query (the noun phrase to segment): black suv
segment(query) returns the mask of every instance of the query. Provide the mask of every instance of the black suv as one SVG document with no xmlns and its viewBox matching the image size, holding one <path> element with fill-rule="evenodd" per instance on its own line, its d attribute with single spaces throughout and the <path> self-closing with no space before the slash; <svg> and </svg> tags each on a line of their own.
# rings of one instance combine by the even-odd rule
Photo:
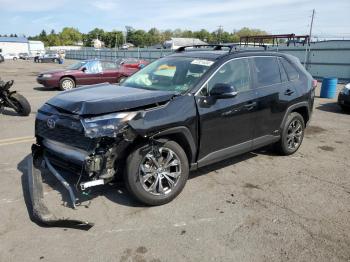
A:
<svg viewBox="0 0 350 262">
<path fill-rule="evenodd" d="M 314 99 L 314 80 L 295 57 L 286 54 L 263 51 L 234 50 L 230 46 L 227 51 L 223 46 L 218 45 L 213 48 L 186 50 L 182 48 L 173 54 L 155 61 L 130 77 L 120 85 L 101 84 L 77 89 L 61 93 L 51 99 L 38 110 L 35 127 L 37 142 L 32 148 L 35 161 L 39 158 L 45 162 L 47 168 L 61 180 L 60 170 L 64 169 L 77 174 L 77 185 L 82 190 L 98 185 L 105 184 L 119 177 L 124 177 L 124 181 L 131 194 L 144 204 L 151 205 L 165 204 L 175 198 L 184 188 L 190 171 L 221 160 L 274 143 L 281 154 L 288 155 L 297 151 L 303 140 L 305 127 L 311 116 Z"/>
</svg>

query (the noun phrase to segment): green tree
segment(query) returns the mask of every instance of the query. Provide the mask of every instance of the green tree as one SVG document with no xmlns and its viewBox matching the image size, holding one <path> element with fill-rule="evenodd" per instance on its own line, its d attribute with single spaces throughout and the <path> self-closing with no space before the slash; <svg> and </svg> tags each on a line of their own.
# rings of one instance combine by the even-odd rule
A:
<svg viewBox="0 0 350 262">
<path fill-rule="evenodd" d="M 60 41 L 61 41 L 63 45 L 73 45 L 81 41 L 82 40 L 82 36 L 80 32 L 76 29 L 72 27 L 65 27 L 59 35 Z"/>
<path fill-rule="evenodd" d="M 87 34 L 83 35 L 83 41 L 85 46 L 87 46 L 91 47 L 92 45 L 92 40 L 99 38 L 102 42 L 103 41 L 102 38 L 103 38 L 105 33 L 103 29 L 95 28 Z"/>
</svg>

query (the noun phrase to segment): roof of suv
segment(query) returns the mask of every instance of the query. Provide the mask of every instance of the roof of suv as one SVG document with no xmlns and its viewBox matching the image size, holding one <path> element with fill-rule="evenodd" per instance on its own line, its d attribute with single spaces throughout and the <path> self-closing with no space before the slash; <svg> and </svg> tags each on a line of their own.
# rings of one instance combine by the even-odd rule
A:
<svg viewBox="0 0 350 262">
<path fill-rule="evenodd" d="M 217 60 L 224 57 L 229 55 L 234 56 L 240 57 L 245 56 L 279 56 L 290 57 L 289 55 L 277 52 L 263 51 L 255 50 L 249 49 L 251 50 L 242 50 L 234 51 L 230 52 L 221 50 L 219 51 L 212 50 L 200 51 L 188 51 L 175 53 L 170 56 L 173 56 L 188 57 L 206 59 L 213 60 Z"/>
</svg>

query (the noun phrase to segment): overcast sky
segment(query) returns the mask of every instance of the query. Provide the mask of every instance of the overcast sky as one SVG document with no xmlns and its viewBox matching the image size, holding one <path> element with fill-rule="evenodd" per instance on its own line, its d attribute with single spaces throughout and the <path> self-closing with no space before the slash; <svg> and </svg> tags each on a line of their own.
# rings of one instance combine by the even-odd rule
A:
<svg viewBox="0 0 350 262">
<path fill-rule="evenodd" d="M 265 30 L 270 33 L 286 33 L 307 34 L 312 10 L 316 8 L 316 14 L 314 26 L 314 34 L 321 36 L 341 36 L 350 37 L 350 0 L 219 0 L 129 0 L 0 0 L 0 34 L 8 34 L 13 33 L 29 35 L 37 34 L 43 29 L 48 31 L 52 29 L 59 31 L 66 26 L 72 26 L 77 28 L 82 32 L 87 32 L 97 27 L 107 30 L 124 30 L 125 25 L 147 30 L 154 27 L 161 29 L 173 29 L 177 28 L 195 30 L 204 28 L 211 31 L 216 30 L 219 25 L 223 26 L 225 31 L 232 31 L 245 26 Z"/>
</svg>

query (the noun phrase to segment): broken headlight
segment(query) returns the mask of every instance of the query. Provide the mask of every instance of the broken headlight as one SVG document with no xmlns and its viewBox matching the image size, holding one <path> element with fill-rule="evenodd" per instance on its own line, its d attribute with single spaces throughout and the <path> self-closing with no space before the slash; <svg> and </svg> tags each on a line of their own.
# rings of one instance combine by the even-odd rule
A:
<svg viewBox="0 0 350 262">
<path fill-rule="evenodd" d="M 121 113 L 114 113 L 96 117 L 86 118 L 82 119 L 82 123 L 84 127 L 85 132 L 85 136 L 92 138 L 107 136 L 108 137 L 117 137 L 118 131 L 124 124 L 132 119 L 136 116 L 137 112 L 123 112 Z"/>
</svg>

